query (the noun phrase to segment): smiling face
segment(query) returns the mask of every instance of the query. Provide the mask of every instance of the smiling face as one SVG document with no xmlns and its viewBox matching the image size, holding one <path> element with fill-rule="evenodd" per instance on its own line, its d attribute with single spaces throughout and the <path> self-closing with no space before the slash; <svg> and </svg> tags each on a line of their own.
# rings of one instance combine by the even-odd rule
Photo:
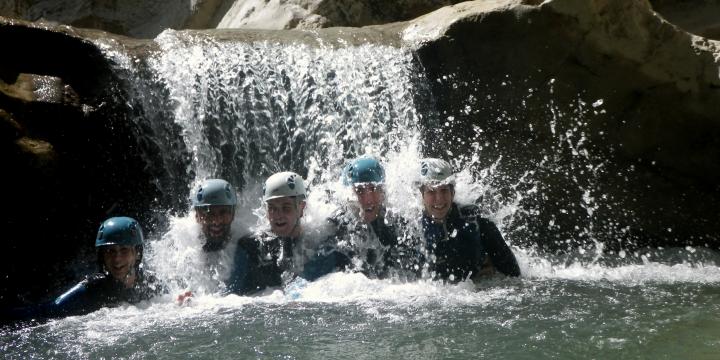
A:
<svg viewBox="0 0 720 360">
<path fill-rule="evenodd" d="M 454 197 L 454 189 L 452 185 L 441 185 L 436 187 L 424 186 L 421 188 L 423 203 L 426 214 L 432 217 L 433 221 L 440 223 L 444 222 L 451 207 Z"/>
<path fill-rule="evenodd" d="M 138 254 L 136 248 L 130 245 L 110 245 L 102 247 L 102 257 L 105 268 L 114 278 L 126 284 L 131 276 L 134 280 L 135 266 L 138 258 Z"/>
<path fill-rule="evenodd" d="M 360 184 L 353 187 L 356 196 L 361 209 L 361 215 L 364 223 L 369 223 L 378 218 L 384 202 L 384 191 L 381 185 L 369 184 Z"/>
<path fill-rule="evenodd" d="M 233 206 L 217 205 L 212 206 L 198 207 L 195 209 L 197 222 L 201 225 L 202 231 L 206 238 L 206 242 L 205 246 L 206 250 L 218 250 L 223 247 L 225 243 L 229 240 L 232 222 L 234 215 L 234 210 Z"/>
<path fill-rule="evenodd" d="M 267 207 L 267 214 L 271 229 L 274 234 L 281 237 L 298 237 L 301 230 L 300 223 L 300 219 L 303 215 L 304 209 L 306 205 L 304 201 L 299 201 L 294 197 L 281 197 L 268 200 L 266 203 Z"/>
</svg>

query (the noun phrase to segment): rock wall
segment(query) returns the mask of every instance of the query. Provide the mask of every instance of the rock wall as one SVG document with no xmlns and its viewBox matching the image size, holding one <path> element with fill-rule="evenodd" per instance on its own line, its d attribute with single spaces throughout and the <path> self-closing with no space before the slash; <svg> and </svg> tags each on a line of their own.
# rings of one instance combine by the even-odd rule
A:
<svg viewBox="0 0 720 360">
<path fill-rule="evenodd" d="M 140 143 L 139 132 L 147 132 L 131 120 L 123 85 L 115 75 L 107 58 L 89 38 L 110 37 L 105 33 L 80 32 L 64 26 L 57 27 L 0 19 L 0 41 L 4 55 L 0 60 L 0 158 L 6 170 L 4 176 L 6 209 L 2 221 L 4 230 L 3 251 L 9 260 L 0 263 L 0 306 L 18 305 L 23 300 L 35 301 L 54 294 L 77 277 L 76 267 L 89 266 L 94 268 L 94 239 L 98 226 L 105 218 L 115 215 L 133 216 L 150 226 L 156 223 L 152 214 L 145 210 L 155 207 L 161 210 L 166 197 L 156 187 L 158 179 L 147 167 L 152 164 L 150 145 Z"/>
<path fill-rule="evenodd" d="M 381 24 L 409 20 L 444 6 L 462 2 L 459 0 L 408 0 L 394 1 L 372 0 L 359 1 L 349 0 L 292 0 L 288 1 L 274 0 L 269 1 L 261 0 L 239 0 L 234 2 L 217 26 L 219 28 L 270 29 L 313 29 L 331 27 L 356 27 Z"/>
<path fill-rule="evenodd" d="M 711 39 L 720 40 L 720 0 L 714 0 L 687 1 L 679 0 L 649 0 L 654 10 L 669 22 L 691 33 Z"/>
<path fill-rule="evenodd" d="M 539 242 L 550 248 L 562 248 L 567 240 L 601 241 L 611 248 L 653 245 L 720 245 L 720 216 L 716 210 L 720 204 L 720 90 L 718 43 L 686 33 L 657 16 L 646 1 L 604 0 L 587 1 L 557 0 L 535 5 L 518 5 L 511 1 L 474 1 L 447 7 L 412 21 L 404 31 L 405 41 L 416 48 L 431 85 L 441 121 L 428 124 L 428 139 L 443 138 L 429 149 L 434 154 L 477 154 L 488 166 L 501 157 L 500 173 L 512 174 L 503 186 L 517 182 L 525 175 L 541 181 L 507 189 L 510 193 L 519 189 L 533 192 L 522 200 L 530 210 L 521 220 L 528 225 L 517 237 L 519 241 Z M 475 134 L 479 128 L 483 133 L 468 140 L 457 134 Z M 481 152 L 472 142 L 483 144 Z"/>
<path fill-rule="evenodd" d="M 260 29 L 290 29 L 294 28 L 311 29 L 339 26 L 363 26 L 409 20 L 444 6 L 460 2 L 460 0 L 407 0 L 395 1 L 373 0 L 358 1 L 350 0 L 168 0 L 162 2 L 141 0 L 42 0 L 38 1 L 18 0 L 8 0 L 0 4 L 0 16 L 31 21 L 51 21 L 78 27 L 99 29 L 118 34 L 141 38 L 153 38 L 165 29 L 202 29 L 225 28 Z"/>
</svg>

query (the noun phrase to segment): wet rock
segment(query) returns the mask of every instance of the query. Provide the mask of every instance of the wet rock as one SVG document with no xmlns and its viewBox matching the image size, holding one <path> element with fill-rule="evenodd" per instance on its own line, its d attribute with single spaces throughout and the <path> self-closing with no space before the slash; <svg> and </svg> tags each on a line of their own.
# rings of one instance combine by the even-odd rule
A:
<svg viewBox="0 0 720 360">
<path fill-rule="evenodd" d="M 369 0 L 362 1 L 342 0 L 270 0 L 198 0 L 194 1 L 176 0 L 159 2 L 135 0 L 117 1 L 73 0 L 45 0 L 37 1 L 17 0 L 0 6 L 0 16 L 33 21 L 43 20 L 85 28 L 101 29 L 113 33 L 141 38 L 153 38 L 166 29 L 202 29 L 225 28 L 260 29 L 312 29 L 342 26 L 364 26 L 409 20 L 444 6 L 457 3 L 462 0 L 405 0 L 397 1 Z"/>
<path fill-rule="evenodd" d="M 153 151 L 137 139 L 138 125 L 132 120 L 122 85 L 113 73 L 112 65 L 96 44 L 90 41 L 96 32 L 42 23 L 33 24 L 0 18 L 0 42 L 3 54 L 12 54 L 0 57 L 0 159 L 7 171 L 3 179 L 5 189 L 4 200 L 12 206 L 4 215 L 2 221 L 8 235 L 3 240 L 3 252 L 13 259 L 0 264 L 0 307 L 18 305 L 23 301 L 35 302 L 56 294 L 94 265 L 93 239 L 99 225 L 107 216 L 124 215 L 136 217 L 150 230 L 152 217 L 146 209 L 155 208 L 164 200 L 149 164 Z M 127 47 L 139 45 L 135 40 L 127 39 Z M 113 36 L 102 34 L 103 41 L 109 41 Z"/>
<path fill-rule="evenodd" d="M 13 142 L 20 137 L 23 131 L 22 126 L 18 122 L 13 119 L 11 115 L 4 110 L 0 109 L 0 142 L 5 143 Z"/>
<path fill-rule="evenodd" d="M 711 39 L 720 40 L 720 1 L 716 0 L 687 1 L 679 0 L 651 0 L 652 8 L 669 22 L 691 33 Z"/>
<path fill-rule="evenodd" d="M 428 141 L 436 141 L 430 148 L 435 155 L 479 155 L 487 167 L 499 160 L 497 172 L 506 176 L 490 185 L 508 189 L 507 198 L 519 197 L 527 209 L 514 220 L 524 225 L 514 241 L 545 244 L 548 248 L 562 248 L 568 245 L 603 243 L 608 247 L 644 245 L 720 245 L 720 217 L 716 209 L 720 204 L 720 112 L 719 43 L 687 33 L 658 17 L 646 2 L 610 0 L 587 2 L 556 0 L 536 5 L 502 1 L 472 1 L 444 8 L 410 22 L 403 32 L 406 43 L 415 48 L 430 83 L 438 118 L 426 121 Z"/>
</svg>

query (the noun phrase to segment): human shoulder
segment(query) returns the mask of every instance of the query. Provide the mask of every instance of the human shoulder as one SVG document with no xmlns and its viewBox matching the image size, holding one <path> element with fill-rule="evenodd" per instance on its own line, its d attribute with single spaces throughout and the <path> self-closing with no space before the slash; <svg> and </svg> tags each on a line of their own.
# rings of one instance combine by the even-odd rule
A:
<svg viewBox="0 0 720 360">
<path fill-rule="evenodd" d="M 385 210 L 384 218 L 385 222 L 389 225 L 396 226 L 406 226 L 410 223 L 407 219 L 397 212 L 390 210 L 392 209 L 389 209 Z"/>
<path fill-rule="evenodd" d="M 330 224 L 336 227 L 345 227 L 351 222 L 350 213 L 347 208 L 343 207 L 339 207 L 325 220 Z"/>
<path fill-rule="evenodd" d="M 147 270 L 141 270 L 139 274 L 140 284 L 140 288 L 142 292 L 147 292 L 149 296 L 162 294 L 170 292 L 169 290 L 164 282 L 159 279 L 155 273 Z"/>
<path fill-rule="evenodd" d="M 465 218 L 482 218 L 480 209 L 477 205 L 473 204 L 462 204 L 464 205 L 456 204 L 452 204 L 457 207 L 458 213 L 460 217 Z"/>
<path fill-rule="evenodd" d="M 260 246 L 268 240 L 268 235 L 264 232 L 259 232 L 257 233 L 250 233 L 245 235 L 238 240 L 238 248 L 245 250 L 254 249 Z"/>
</svg>

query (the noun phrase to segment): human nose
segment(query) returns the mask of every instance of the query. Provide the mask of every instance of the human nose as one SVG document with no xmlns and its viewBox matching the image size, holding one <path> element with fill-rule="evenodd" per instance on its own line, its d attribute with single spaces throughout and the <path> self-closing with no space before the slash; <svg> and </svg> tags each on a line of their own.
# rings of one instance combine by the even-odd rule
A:
<svg viewBox="0 0 720 360">
<path fill-rule="evenodd" d="M 112 262 L 116 263 L 121 260 L 121 255 L 119 251 L 114 251 L 110 252 L 110 258 Z"/>
</svg>

